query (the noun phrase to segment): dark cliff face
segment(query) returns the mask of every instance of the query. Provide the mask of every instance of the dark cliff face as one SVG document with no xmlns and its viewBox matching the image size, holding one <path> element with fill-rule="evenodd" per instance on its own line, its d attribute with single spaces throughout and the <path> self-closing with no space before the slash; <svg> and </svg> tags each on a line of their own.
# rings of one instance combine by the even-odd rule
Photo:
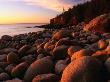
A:
<svg viewBox="0 0 110 82">
<path fill-rule="evenodd" d="M 58 16 L 50 20 L 50 23 L 53 24 L 57 24 L 66 25 L 64 24 L 68 25 L 66 24 L 71 25 L 76 25 L 81 22 L 84 21 L 84 22 L 88 22 L 92 19 L 102 14 L 110 12 L 110 0 L 91 0 L 90 2 L 82 3 L 84 4 L 79 4 L 76 6 L 75 6 L 67 11 L 66 11 Z"/>
</svg>

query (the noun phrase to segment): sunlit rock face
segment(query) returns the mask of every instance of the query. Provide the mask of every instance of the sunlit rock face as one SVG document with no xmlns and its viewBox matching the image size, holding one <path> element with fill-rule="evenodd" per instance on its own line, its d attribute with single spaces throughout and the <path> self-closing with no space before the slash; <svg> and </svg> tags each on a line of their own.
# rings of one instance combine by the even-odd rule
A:
<svg viewBox="0 0 110 82">
<path fill-rule="evenodd" d="M 101 80 L 103 73 L 102 75 L 100 71 L 102 71 L 102 67 L 100 61 L 99 61 L 96 59 L 92 57 L 88 56 L 83 56 L 85 57 L 80 57 L 82 58 L 76 59 L 76 60 L 71 62 L 65 69 L 63 72 L 62 77 L 60 82 L 103 82 L 102 79 Z"/>
<path fill-rule="evenodd" d="M 104 33 L 109 32 L 110 34 L 110 13 L 108 14 L 104 14 L 97 17 L 90 21 L 88 24 L 84 26 L 84 30 L 88 30 L 87 31 L 89 30 L 90 31 Z"/>
</svg>

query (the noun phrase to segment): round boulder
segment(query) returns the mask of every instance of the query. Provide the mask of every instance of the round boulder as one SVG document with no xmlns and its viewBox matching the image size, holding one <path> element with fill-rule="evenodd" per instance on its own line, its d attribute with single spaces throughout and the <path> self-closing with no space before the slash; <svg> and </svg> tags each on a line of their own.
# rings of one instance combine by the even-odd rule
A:
<svg viewBox="0 0 110 82">
<path fill-rule="evenodd" d="M 67 30 L 60 30 L 54 34 L 52 38 L 53 39 L 60 40 L 58 39 L 64 38 L 70 36 L 71 36 L 71 31 Z"/>
<path fill-rule="evenodd" d="M 22 77 L 24 74 L 29 65 L 27 64 L 29 63 L 24 62 L 17 65 L 17 66 L 12 69 L 11 75 L 14 77 Z"/>
<path fill-rule="evenodd" d="M 55 70 L 56 74 L 62 74 L 63 70 L 65 69 L 67 65 L 65 60 L 61 60 L 57 61 L 57 62 L 55 66 Z"/>
<path fill-rule="evenodd" d="M 37 75 L 42 74 L 51 73 L 53 69 L 53 64 L 52 60 L 50 56 L 42 58 L 38 60 L 37 60 L 30 65 L 26 72 L 24 76 L 24 81 L 27 82 L 31 82 L 33 78 Z"/>
<path fill-rule="evenodd" d="M 14 63 L 18 62 L 19 58 L 18 58 L 17 54 L 13 53 L 15 52 L 10 52 L 7 56 L 7 62 L 10 63 Z"/>
<path fill-rule="evenodd" d="M 70 46 L 68 49 L 68 54 L 71 58 L 73 54 L 81 49 L 81 47 L 79 46 Z"/>
<path fill-rule="evenodd" d="M 93 52 L 89 49 L 82 49 L 76 52 L 72 55 L 71 60 L 72 61 L 81 57 L 86 56 L 91 56 Z"/>
<path fill-rule="evenodd" d="M 82 57 L 72 62 L 67 66 L 63 72 L 62 77 L 60 82 L 103 82 L 102 79 L 102 75 L 101 77 L 102 73 L 101 75 L 102 71 L 101 73 L 102 69 L 102 66 L 100 62 L 94 58 L 89 56 L 84 56 L 86 57 Z"/>
<path fill-rule="evenodd" d="M 25 45 L 21 47 L 18 51 L 18 53 L 19 53 L 21 57 L 26 54 L 26 53 L 31 47 L 29 45 Z"/>
<path fill-rule="evenodd" d="M 49 52 L 54 49 L 55 45 L 54 47 L 54 42 L 53 44 L 50 40 L 49 42 L 47 42 L 44 46 L 45 51 L 48 52 Z"/>
<path fill-rule="evenodd" d="M 52 54 L 55 59 L 65 59 L 67 55 L 67 53 L 68 47 L 64 45 L 60 46 L 59 46 L 53 49 Z"/>
<path fill-rule="evenodd" d="M 42 75 L 38 75 L 31 81 L 34 82 L 58 82 L 58 76 L 54 74 L 40 74 Z"/>
</svg>

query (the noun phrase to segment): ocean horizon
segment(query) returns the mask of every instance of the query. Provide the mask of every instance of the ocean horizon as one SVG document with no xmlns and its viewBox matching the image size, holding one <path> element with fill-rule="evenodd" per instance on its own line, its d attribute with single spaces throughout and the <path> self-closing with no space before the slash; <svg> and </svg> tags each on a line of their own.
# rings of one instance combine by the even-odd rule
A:
<svg viewBox="0 0 110 82">
<path fill-rule="evenodd" d="M 28 33 L 31 32 L 35 32 L 45 30 L 42 28 L 36 28 L 38 27 L 34 28 L 36 26 L 44 25 L 44 23 L 14 23 L 12 24 L 0 24 L 0 37 L 4 35 L 8 35 L 12 36 L 20 34 Z"/>
</svg>

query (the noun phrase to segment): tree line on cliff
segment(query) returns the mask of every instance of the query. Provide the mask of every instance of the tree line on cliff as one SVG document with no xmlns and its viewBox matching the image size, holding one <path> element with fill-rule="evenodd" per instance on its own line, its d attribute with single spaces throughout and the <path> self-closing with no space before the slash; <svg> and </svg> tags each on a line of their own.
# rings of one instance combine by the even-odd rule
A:
<svg viewBox="0 0 110 82">
<path fill-rule="evenodd" d="M 77 6 L 73 6 L 73 8 L 69 8 L 68 11 L 66 11 L 61 14 L 50 20 L 50 24 L 54 24 L 65 25 L 77 25 L 79 23 L 84 21 L 86 23 L 90 21 L 92 19 L 102 14 L 110 12 L 110 0 L 93 0 L 89 1 L 85 3 L 76 5 Z"/>
</svg>

